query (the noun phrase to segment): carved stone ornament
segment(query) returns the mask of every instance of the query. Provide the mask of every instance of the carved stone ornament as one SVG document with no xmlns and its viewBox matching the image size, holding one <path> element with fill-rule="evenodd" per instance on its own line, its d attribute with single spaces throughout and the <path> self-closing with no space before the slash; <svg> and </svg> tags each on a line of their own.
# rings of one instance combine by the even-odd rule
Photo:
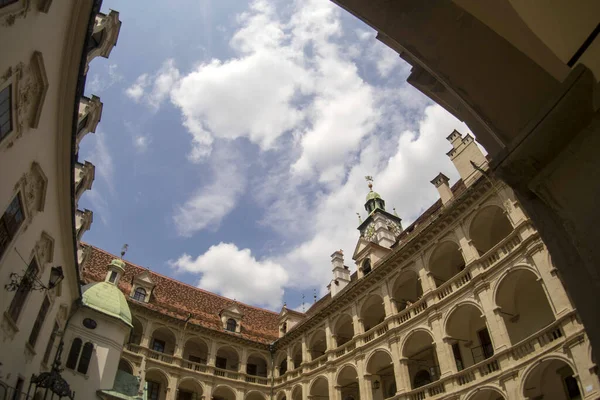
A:
<svg viewBox="0 0 600 400">
<path fill-rule="evenodd" d="M 6 10 L 3 10 L 1 24 L 4 26 L 12 26 L 18 18 L 25 18 L 30 10 L 31 0 L 19 0 L 13 4 L 5 6 Z"/>
<path fill-rule="evenodd" d="M 43 211 L 44 206 L 48 180 L 40 166 L 37 162 L 33 162 L 30 169 L 17 183 L 14 191 L 21 190 L 21 194 L 26 213 L 26 220 L 29 221 L 39 212 Z"/>
<path fill-rule="evenodd" d="M 54 245 L 54 240 L 47 232 L 42 232 L 40 239 L 36 242 L 35 249 L 39 263 L 43 269 L 46 264 L 52 263 L 53 259 Z"/>
<path fill-rule="evenodd" d="M 49 85 L 41 52 L 35 51 L 32 55 L 29 64 L 20 63 L 13 68 L 9 68 L 0 79 L 1 84 L 12 78 L 13 91 L 15 94 L 13 98 L 14 101 L 13 108 L 14 115 L 13 120 L 13 132 L 5 139 L 7 147 L 11 147 L 14 143 L 23 133 L 25 129 L 38 127 L 43 105 Z"/>
</svg>

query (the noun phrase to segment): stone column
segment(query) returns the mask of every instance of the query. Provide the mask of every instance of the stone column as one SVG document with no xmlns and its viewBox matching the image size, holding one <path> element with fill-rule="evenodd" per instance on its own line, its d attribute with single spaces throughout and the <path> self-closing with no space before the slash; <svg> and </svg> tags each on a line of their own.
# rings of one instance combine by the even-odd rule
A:
<svg viewBox="0 0 600 400">
<path fill-rule="evenodd" d="M 328 382 L 328 390 L 329 400 L 341 400 L 341 396 L 338 396 L 339 392 L 336 388 L 335 375 L 335 371 L 331 371 L 327 374 Z"/>
<path fill-rule="evenodd" d="M 379 400 L 377 399 L 376 399 L 373 393 L 372 382 L 373 375 L 366 373 L 363 377 L 364 395 L 365 395 L 364 399 L 367 400 Z"/>
<path fill-rule="evenodd" d="M 203 399 L 206 400 L 212 400 L 213 383 L 212 381 L 207 379 L 208 380 L 203 380 L 202 382 L 204 386 Z"/>
<path fill-rule="evenodd" d="M 570 357 L 574 362 L 576 371 L 574 371 L 578 378 L 581 385 L 582 393 L 582 398 L 586 398 L 595 399 L 599 398 L 600 390 L 598 379 L 596 372 L 596 366 L 591 359 L 591 354 L 588 353 L 589 343 L 583 335 L 578 341 L 568 343 L 568 350 Z"/>
<path fill-rule="evenodd" d="M 305 381 L 301 383 L 302 389 L 302 400 L 309 400 L 309 382 L 307 381 Z"/>
<path fill-rule="evenodd" d="M 399 393 L 407 392 L 412 390 L 412 384 L 410 378 L 410 374 L 408 366 L 408 358 L 402 357 L 399 361 L 399 371 L 397 375 L 403 383 L 403 387 L 399 389 Z"/>
<path fill-rule="evenodd" d="M 351 309 L 352 318 L 353 322 L 354 334 L 355 336 L 359 334 L 364 333 L 364 327 L 362 323 L 362 319 L 359 317 L 358 310 L 356 303 L 353 303 Z"/>
<path fill-rule="evenodd" d="M 177 391 L 178 377 L 179 376 L 170 374 L 169 377 L 166 400 L 176 400 L 177 396 Z"/>
<path fill-rule="evenodd" d="M 408 361 L 407 359 L 401 356 L 401 352 L 400 345 L 398 337 L 395 337 L 390 340 L 390 347 L 392 354 L 392 359 L 394 366 L 394 374 L 396 383 L 397 393 L 401 393 L 405 391 L 411 386 L 406 383 L 409 381 L 407 366 L 405 362 L 403 365 L 403 360 Z"/>
<path fill-rule="evenodd" d="M 423 292 L 423 297 L 429 292 L 436 289 L 436 286 L 433 280 L 425 266 L 423 259 L 423 255 L 416 258 L 417 270 L 419 275 L 419 279 Z"/>
<path fill-rule="evenodd" d="M 141 346 L 145 348 L 150 348 L 151 342 L 151 336 L 145 335 L 146 334 L 142 335 L 140 345 Z"/>
<path fill-rule="evenodd" d="M 475 296 L 479 301 L 484 311 L 484 316 L 487 322 L 488 330 L 493 342 L 495 354 L 496 353 L 511 346 L 510 339 L 504 320 L 501 315 L 499 307 L 495 307 L 489 283 L 482 283 L 474 289 Z"/>
<path fill-rule="evenodd" d="M 144 355 L 140 364 L 139 375 L 139 384 L 138 395 L 143 397 L 144 393 L 145 386 L 146 362 L 146 358 Z"/>
<path fill-rule="evenodd" d="M 454 232 L 458 238 L 459 242 L 459 249 L 462 255 L 466 265 L 467 265 L 476 260 L 479 256 L 478 252 L 473 245 L 471 240 L 467 236 L 468 227 L 463 226 L 463 222 L 462 222 L 456 226 Z"/>
<path fill-rule="evenodd" d="M 546 295 L 551 306 L 557 318 L 568 312 L 573 308 L 562 283 L 558 276 L 557 271 L 551 263 L 549 255 L 545 246 L 540 244 L 532 249 L 529 255 L 531 263 L 536 266 L 542 280 Z"/>
<path fill-rule="evenodd" d="M 236 396 L 236 400 L 244 400 L 244 394 L 245 396 L 244 389 L 240 388 L 234 388 L 234 389 Z"/>
<path fill-rule="evenodd" d="M 326 352 L 336 347 L 333 337 L 331 325 L 331 322 L 329 318 L 327 318 L 325 324 L 326 344 Z"/>
<path fill-rule="evenodd" d="M 215 365 L 217 349 L 217 345 L 216 341 L 212 340 L 210 344 L 210 348 L 208 356 L 207 364 L 214 367 Z"/>
<path fill-rule="evenodd" d="M 442 326 L 441 314 L 437 313 L 430 315 L 429 320 L 434 336 L 434 346 L 437 358 L 439 364 L 441 377 L 443 377 L 457 372 L 457 368 L 453 358 L 451 346 L 445 338 L 445 327 Z"/>
<path fill-rule="evenodd" d="M 309 352 L 308 348 L 307 339 L 306 335 L 303 335 L 301 340 L 302 346 L 302 355 L 303 363 L 305 363 L 311 361 L 310 353 Z"/>
<path fill-rule="evenodd" d="M 384 307 L 386 318 L 389 317 L 394 314 L 392 307 L 392 304 L 390 292 L 387 286 L 386 282 L 385 280 L 381 286 L 381 295 L 382 293 Z"/>
<path fill-rule="evenodd" d="M 360 400 L 372 400 L 372 395 L 367 393 L 367 384 L 365 379 L 366 369 L 364 355 L 361 355 L 356 358 L 357 373 L 359 388 Z"/>
</svg>

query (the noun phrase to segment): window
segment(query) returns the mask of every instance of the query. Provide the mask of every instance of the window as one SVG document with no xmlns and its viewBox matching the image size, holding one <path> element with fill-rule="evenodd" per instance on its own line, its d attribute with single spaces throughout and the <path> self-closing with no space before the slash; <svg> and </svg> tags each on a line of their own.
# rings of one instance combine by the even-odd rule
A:
<svg viewBox="0 0 600 400">
<path fill-rule="evenodd" d="M 116 280 L 117 276 L 117 272 L 115 271 L 111 271 L 111 273 L 109 277 L 109 281 L 110 283 L 114 283 Z"/>
<path fill-rule="evenodd" d="M 79 361 L 79 365 L 78 366 L 77 371 L 83 374 L 87 374 L 88 368 L 91 360 L 94 347 L 93 343 L 89 342 L 88 342 L 83 346 L 83 350 Z"/>
<path fill-rule="evenodd" d="M 81 349 L 82 345 L 82 340 L 79 338 L 77 338 L 73 340 L 68 356 L 66 364 L 66 368 L 73 370 L 76 368 L 77 363 Z"/>
<path fill-rule="evenodd" d="M 237 322 L 233 319 L 231 318 L 227 320 L 226 326 L 226 330 L 233 332 L 237 332 L 236 331 Z"/>
<path fill-rule="evenodd" d="M 147 293 L 145 289 L 141 287 L 137 287 L 134 293 L 133 299 L 138 301 L 145 302 L 146 297 Z"/>
<path fill-rule="evenodd" d="M 54 342 L 56 338 L 59 327 L 58 323 L 55 322 L 53 329 L 46 348 L 43 359 L 43 363 L 47 365 L 53 348 Z"/>
<path fill-rule="evenodd" d="M 148 400 L 157 400 L 159 399 L 160 389 L 160 384 L 156 382 L 151 381 L 147 381 L 147 388 Z"/>
<path fill-rule="evenodd" d="M 215 366 L 218 368 L 222 369 L 226 369 L 227 364 L 227 360 L 226 358 L 217 356 L 215 362 Z"/>
<path fill-rule="evenodd" d="M 285 322 L 282 324 L 281 331 L 284 335 L 287 331 L 287 323 Z"/>
<path fill-rule="evenodd" d="M 46 296 L 41 306 L 29 337 L 28 341 L 31 346 L 35 347 L 40 332 L 43 326 L 50 304 L 49 298 Z"/>
<path fill-rule="evenodd" d="M 13 396 L 12 395 L 13 400 L 19 400 L 22 394 L 24 384 L 24 380 L 22 378 L 18 378 L 15 386 L 15 390 Z"/>
<path fill-rule="evenodd" d="M 36 261 L 34 257 L 28 267 L 11 302 L 8 312 L 10 317 L 12 321 L 16 323 L 20 315 L 24 305 L 29 295 L 31 287 L 37 274 L 39 269 Z"/>
<path fill-rule="evenodd" d="M 464 368 L 462 357 L 460 352 L 459 343 L 456 343 L 452 344 L 452 349 L 457 368 L 458 371 L 462 371 Z"/>
<path fill-rule="evenodd" d="M 363 263 L 362 270 L 363 268 L 363 274 L 366 275 L 370 272 L 371 272 L 371 266 L 370 259 L 366 259 Z"/>
<path fill-rule="evenodd" d="M 16 195 L 0 219 L 0 258 L 4 254 L 9 244 L 16 234 L 22 223 L 24 218 L 20 196 Z"/>
<path fill-rule="evenodd" d="M 163 353 L 165 352 L 165 341 L 157 339 L 154 339 L 153 342 L 152 350 Z"/>
<path fill-rule="evenodd" d="M 9 85 L 0 91 L 0 141 L 4 139 L 12 130 L 12 100 L 11 95 L 12 89 L 12 85 Z M 0 7 L 11 3 L 4 0 L 0 0 Z"/>
</svg>

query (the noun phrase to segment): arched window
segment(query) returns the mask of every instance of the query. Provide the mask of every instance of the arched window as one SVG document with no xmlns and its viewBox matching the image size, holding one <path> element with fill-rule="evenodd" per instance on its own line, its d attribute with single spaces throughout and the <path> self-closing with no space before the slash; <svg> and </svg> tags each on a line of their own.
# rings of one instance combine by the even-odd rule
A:
<svg viewBox="0 0 600 400">
<path fill-rule="evenodd" d="M 227 320 L 226 328 L 227 330 L 232 332 L 236 332 L 236 330 L 237 322 L 233 319 L 231 318 Z"/>
<path fill-rule="evenodd" d="M 77 370 L 79 372 L 83 374 L 87 374 L 88 369 L 91 359 L 93 351 L 94 345 L 90 342 L 86 342 L 84 346 L 83 345 L 83 350 L 80 358 L 79 363 Z"/>
<path fill-rule="evenodd" d="M 82 345 L 82 340 L 78 338 L 77 338 L 73 340 L 69 353 L 66 364 L 66 368 L 73 370 L 76 368 L 77 362 L 78 361 Z"/>
<path fill-rule="evenodd" d="M 371 264 L 370 259 L 367 258 L 363 263 L 362 267 L 363 273 L 364 275 L 368 274 L 371 270 Z"/>
<path fill-rule="evenodd" d="M 287 322 L 285 322 L 282 324 L 281 331 L 284 335 L 287 331 Z"/>
<path fill-rule="evenodd" d="M 134 293 L 133 299 L 138 301 L 145 302 L 146 297 L 147 293 L 145 289 L 141 287 L 137 287 Z"/>
</svg>

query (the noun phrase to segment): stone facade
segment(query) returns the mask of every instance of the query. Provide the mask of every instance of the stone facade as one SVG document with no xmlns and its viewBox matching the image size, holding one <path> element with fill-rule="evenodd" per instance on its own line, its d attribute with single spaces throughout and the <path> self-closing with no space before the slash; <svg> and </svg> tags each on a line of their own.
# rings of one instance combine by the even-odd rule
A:
<svg viewBox="0 0 600 400">
<path fill-rule="evenodd" d="M 398 217 L 386 212 L 383 200 L 375 208 L 368 205 L 381 198 L 373 191 L 367 198 L 368 218 L 359 226 L 360 236 L 353 257 L 357 271 L 350 276 L 341 251 L 332 253 L 332 279 L 329 292 L 304 314 L 283 308 L 279 314 L 250 307 L 189 286 L 129 263 L 120 289 L 129 296 L 134 328 L 122 355 L 120 368 L 140 377 L 149 399 L 179 399 L 258 400 L 263 399 L 330 400 L 441 399 L 598 398 L 600 389 L 587 335 L 554 267 L 545 244 L 508 186 L 491 176 L 486 159 L 479 153 L 477 169 L 460 157 L 452 159 L 468 182 L 458 181 L 415 222 L 403 230 Z M 90 245 L 84 276 L 87 281 L 100 281 L 102 267 L 113 256 Z M 455 133 L 448 138 L 453 143 L 472 143 L 470 137 Z M 133 296 L 140 283 L 153 292 L 146 297 Z M 444 175 L 431 181 L 437 187 L 449 184 Z M 371 220 L 377 225 L 374 233 L 365 228 Z M 471 157 L 477 146 L 463 153 Z"/>
</svg>

